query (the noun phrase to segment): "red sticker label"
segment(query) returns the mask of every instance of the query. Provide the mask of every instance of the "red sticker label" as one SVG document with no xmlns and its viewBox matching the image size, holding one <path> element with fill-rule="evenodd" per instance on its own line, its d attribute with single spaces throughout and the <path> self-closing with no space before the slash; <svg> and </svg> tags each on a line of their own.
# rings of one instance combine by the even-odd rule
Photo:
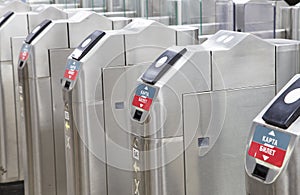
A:
<svg viewBox="0 0 300 195">
<path fill-rule="evenodd" d="M 133 99 L 132 105 L 143 109 L 147 111 L 149 111 L 150 107 L 152 103 L 152 99 L 150 98 L 143 97 L 141 96 L 135 95 Z"/>
<path fill-rule="evenodd" d="M 27 60 L 29 53 L 26 51 L 22 51 L 21 53 L 20 51 L 19 59 L 23 61 Z"/>
<path fill-rule="evenodd" d="M 248 153 L 249 155 L 268 163 L 272 164 L 278 167 L 281 167 L 283 163 L 285 157 L 286 151 L 276 147 L 271 146 L 273 145 L 262 144 L 252 141 L 252 142 L 248 151 Z"/>
<path fill-rule="evenodd" d="M 78 73 L 78 71 L 76 70 L 72 70 L 66 69 L 66 70 L 64 74 L 64 78 L 70 79 L 71 80 L 75 80 Z"/>
</svg>

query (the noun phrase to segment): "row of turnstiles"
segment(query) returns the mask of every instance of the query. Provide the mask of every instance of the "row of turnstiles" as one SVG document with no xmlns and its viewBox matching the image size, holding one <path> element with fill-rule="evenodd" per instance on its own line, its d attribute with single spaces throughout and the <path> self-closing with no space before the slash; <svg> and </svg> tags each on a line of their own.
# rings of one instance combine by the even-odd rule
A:
<svg viewBox="0 0 300 195">
<path fill-rule="evenodd" d="M 299 134 L 300 76 L 296 75 L 300 70 L 300 42 L 296 40 L 298 35 L 299 10 L 298 6 L 277 8 L 273 3 L 271 29 L 260 29 L 267 24 L 247 19 L 248 14 L 241 13 L 245 8 L 233 13 L 241 15 L 239 22 L 232 22 L 251 29 L 240 28 L 236 31 L 249 31 L 255 34 L 222 30 L 208 36 L 200 37 L 204 42 L 199 44 L 199 30 L 195 25 L 167 26 L 156 21 L 136 18 L 108 17 L 89 11 L 78 11 L 66 12 L 50 6 L 39 12 L 19 12 L 13 9 L 3 11 L 0 22 L 0 194 L 49 195 L 106 195 L 124 194 L 143 195 L 250 194 L 300 194 L 300 189 L 298 177 L 300 165 L 297 148 Z M 249 6 L 256 10 L 266 1 L 253 1 Z M 277 36 L 289 39 L 262 39 L 261 37 L 273 38 Z M 280 28 L 276 28 L 278 17 L 282 22 Z M 281 13 L 280 17 L 274 14 L 278 8 Z M 228 25 L 226 21 L 217 26 Z M 235 2 L 234 7 L 240 6 Z"/>
</svg>

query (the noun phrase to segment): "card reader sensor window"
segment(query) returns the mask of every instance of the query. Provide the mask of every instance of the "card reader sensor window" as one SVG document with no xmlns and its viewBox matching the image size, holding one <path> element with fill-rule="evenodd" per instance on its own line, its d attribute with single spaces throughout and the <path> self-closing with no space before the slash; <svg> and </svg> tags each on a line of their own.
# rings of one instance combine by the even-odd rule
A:
<svg viewBox="0 0 300 195">
<path fill-rule="evenodd" d="M 139 110 L 136 110 L 133 117 L 135 120 L 140 121 L 142 116 L 143 112 Z"/>
<path fill-rule="evenodd" d="M 255 168 L 252 174 L 252 175 L 261 179 L 265 181 L 269 170 L 269 168 L 259 164 L 256 164 Z"/>
</svg>

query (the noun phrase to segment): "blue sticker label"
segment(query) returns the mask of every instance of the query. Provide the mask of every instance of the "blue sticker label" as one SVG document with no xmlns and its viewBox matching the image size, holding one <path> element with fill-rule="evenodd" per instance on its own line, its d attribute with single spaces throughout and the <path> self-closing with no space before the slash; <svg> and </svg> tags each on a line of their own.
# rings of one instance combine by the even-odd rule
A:
<svg viewBox="0 0 300 195">
<path fill-rule="evenodd" d="M 143 84 L 141 84 L 137 87 L 136 94 L 136 95 L 147 98 L 149 98 L 153 99 L 156 91 L 156 89 L 147 85 Z"/>
<path fill-rule="evenodd" d="M 254 141 L 261 144 L 266 144 L 270 146 L 279 148 L 285 150 L 287 150 L 288 144 L 289 146 L 290 138 L 291 137 L 289 134 L 285 133 L 275 130 L 271 129 L 261 126 L 257 125 L 255 131 L 253 138 L 253 142 Z"/>
<path fill-rule="evenodd" d="M 67 61 L 67 65 L 66 69 L 74 71 L 77 70 L 75 71 L 79 71 L 81 62 L 74 60 L 70 59 Z"/>
</svg>

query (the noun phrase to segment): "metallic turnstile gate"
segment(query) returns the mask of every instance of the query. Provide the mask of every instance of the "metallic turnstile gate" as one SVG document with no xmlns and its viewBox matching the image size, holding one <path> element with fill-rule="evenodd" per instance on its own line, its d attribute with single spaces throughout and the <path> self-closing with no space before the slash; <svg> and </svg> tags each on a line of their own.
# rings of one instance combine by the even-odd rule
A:
<svg viewBox="0 0 300 195">
<path fill-rule="evenodd" d="M 69 181 L 73 191 L 67 191 L 71 194 L 107 193 L 103 190 L 108 186 L 107 194 L 127 194 L 128 191 L 122 191 L 124 184 L 127 188 L 128 178 L 121 182 L 117 178 L 124 174 L 128 176 L 129 172 L 118 172 L 117 162 L 114 158 L 121 153 L 110 151 L 106 152 L 105 142 L 108 146 L 110 141 L 105 141 L 105 130 L 104 118 L 105 114 L 103 102 L 107 98 L 103 95 L 106 87 L 103 83 L 105 69 L 109 68 L 117 70 L 132 66 L 142 67 L 143 64 L 151 60 L 165 48 L 177 44 L 193 44 L 197 38 L 197 28 L 178 29 L 170 28 L 156 22 L 148 20 L 134 19 L 134 21 L 120 31 L 116 32 L 107 31 L 106 33 L 97 31 L 84 40 L 80 46 L 70 55 L 62 83 L 64 92 L 65 104 L 65 119 L 66 149 L 71 178 Z M 112 78 L 111 83 L 119 76 L 119 72 L 115 72 Z M 115 106 L 122 108 L 125 105 L 121 102 Z M 119 148 L 110 148 L 113 150 Z M 107 173 L 107 182 L 105 176 Z"/>
<path fill-rule="evenodd" d="M 256 115 L 259 109 L 275 95 L 276 90 L 280 85 L 279 79 L 287 80 L 290 75 L 275 73 L 278 67 L 286 67 L 292 75 L 298 67 L 299 55 L 299 43 L 295 41 L 288 44 L 276 44 L 262 40 L 250 34 L 221 31 L 209 39 L 201 46 L 174 47 L 167 49 L 179 54 L 185 47 L 187 51 L 175 62 L 166 54 L 162 54 L 151 66 L 153 70 L 150 75 L 159 75 L 155 84 L 139 79 L 138 88 L 134 82 L 138 72 L 143 72 L 146 67 L 138 66 L 124 68 L 105 68 L 103 74 L 104 98 L 104 108 L 107 157 L 109 169 L 109 163 L 116 162 L 114 172 L 108 173 L 108 177 L 114 178 L 111 182 L 117 184 L 113 192 L 133 194 L 137 191 L 141 194 L 239 194 L 245 193 L 242 157 L 244 153 L 243 144 L 247 137 L 248 133 L 245 129 L 249 127 L 252 117 Z M 287 62 L 281 57 L 282 52 L 288 52 L 290 48 L 292 61 Z M 233 140 L 231 136 L 238 132 L 240 140 Z M 170 70 L 164 63 L 166 59 L 171 61 Z M 255 99 L 246 98 L 252 95 Z M 200 88 L 201 84 L 208 86 Z M 140 121 L 136 120 L 141 117 Z"/>
<path fill-rule="evenodd" d="M 299 145 L 299 114 L 300 100 L 299 102 L 300 75 L 295 75 L 286 85 L 270 103 L 254 118 L 247 144 L 245 159 L 246 183 L 246 192 L 250 195 L 254 194 L 258 195 L 300 194 L 299 181 L 299 164 L 300 164 L 298 151 Z"/>
<path fill-rule="evenodd" d="M 39 12 L 32 12 L 16 13 L 9 11 L 4 14 L 0 23 L 0 75 L 0 81 L 1 88 L 0 93 L 2 97 L 1 104 L 1 110 L 0 117 L 2 121 L 2 127 L 0 128 L 1 150 L 0 164 L 2 172 L 0 178 L 0 193 L 9 190 L 8 182 L 16 182 L 24 180 L 23 171 L 23 150 L 24 146 L 23 133 L 17 126 L 16 111 L 16 105 L 14 101 L 15 97 L 14 74 L 13 76 L 14 69 L 12 63 L 11 43 L 10 38 L 14 36 L 24 36 L 28 34 L 28 30 L 32 30 L 34 26 L 38 24 L 46 18 L 66 18 L 67 14 L 53 7 L 49 7 Z M 3 185 L 4 191 L 2 192 L 2 183 Z M 16 190 L 13 191 L 17 194 Z"/>
<path fill-rule="evenodd" d="M 26 169 L 27 169 L 25 182 L 27 181 L 25 186 L 26 194 L 30 195 L 35 194 L 60 194 L 65 195 L 67 192 L 66 170 L 64 146 L 64 134 L 63 109 L 58 102 L 62 101 L 61 90 L 57 91 L 52 91 L 60 85 L 60 80 L 54 80 L 57 76 L 55 73 L 62 71 L 61 64 L 50 64 L 49 49 L 54 49 L 71 48 L 78 44 L 80 40 L 96 28 L 111 29 L 113 26 L 113 21 L 92 12 L 79 12 L 67 20 L 59 20 L 55 21 L 45 20 L 30 33 L 25 40 L 19 56 L 18 71 L 19 80 L 18 87 L 18 93 L 20 97 L 20 110 L 16 113 L 21 113 L 20 118 L 20 127 L 26 134 Z"/>
</svg>

